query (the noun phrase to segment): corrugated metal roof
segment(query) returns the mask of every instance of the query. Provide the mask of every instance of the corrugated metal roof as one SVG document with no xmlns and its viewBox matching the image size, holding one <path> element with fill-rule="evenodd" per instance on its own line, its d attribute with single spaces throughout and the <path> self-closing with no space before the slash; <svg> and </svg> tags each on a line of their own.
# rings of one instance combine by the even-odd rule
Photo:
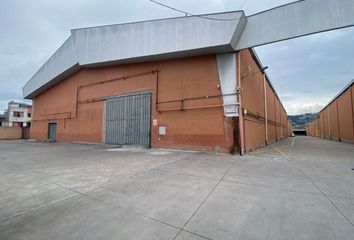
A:
<svg viewBox="0 0 354 240">
<path fill-rule="evenodd" d="M 23 88 L 24 98 L 31 99 L 71 74 L 81 69 L 83 67 L 98 66 L 158 60 L 207 54 L 233 52 L 240 49 L 249 48 L 274 42 L 344 27 L 354 26 L 354 0 L 348 0 L 335 1 L 329 0 L 308 0 L 306 1 L 298 1 L 246 17 L 243 11 L 238 11 L 191 16 L 103 26 L 77 29 L 72 30 L 69 38 L 58 50 L 40 69 Z M 215 18 L 224 19 L 233 19 L 230 21 L 215 21 Z M 212 16 L 212 20 L 206 16 Z"/>
<path fill-rule="evenodd" d="M 23 94 L 25 98 L 32 99 L 37 95 L 44 91 L 58 82 L 84 67 L 88 67 L 107 66 L 115 64 L 131 63 L 193 56 L 206 54 L 232 52 L 246 24 L 246 18 L 243 11 L 235 11 L 222 13 L 203 15 L 221 19 L 234 19 L 229 21 L 217 21 L 198 16 L 194 16 L 164 19 L 149 21 L 84 28 L 71 30 L 71 35 L 68 39 L 51 57 L 39 70 L 23 88 Z"/>
</svg>

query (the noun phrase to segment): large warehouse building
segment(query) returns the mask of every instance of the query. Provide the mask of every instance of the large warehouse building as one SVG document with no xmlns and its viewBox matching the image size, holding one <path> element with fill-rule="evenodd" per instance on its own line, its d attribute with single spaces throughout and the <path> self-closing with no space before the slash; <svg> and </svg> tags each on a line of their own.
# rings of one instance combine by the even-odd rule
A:
<svg viewBox="0 0 354 240">
<path fill-rule="evenodd" d="M 234 50 L 245 24 L 243 10 L 209 15 L 184 17 L 79 29 L 72 30 L 69 38 L 23 88 L 24 97 L 33 100 L 33 111 L 31 138 L 40 140 L 79 141 L 114 144 L 141 144 L 154 147 L 193 149 L 221 152 L 230 152 L 237 150 L 243 153 L 287 137 L 292 131 L 286 112 L 272 86 L 254 49 Z"/>
<path fill-rule="evenodd" d="M 332 101 L 319 112 L 319 117 L 313 120 L 307 127 L 306 131 L 308 136 L 320 137 L 323 138 L 351 143 L 354 143 L 354 78 Z"/>
<path fill-rule="evenodd" d="M 267 76 L 261 63 L 252 48 L 258 46 L 325 31 L 354 26 L 354 2 L 350 0 L 335 1 L 327 0 L 310 0 L 294 2 L 248 16 L 242 10 L 231 12 L 183 17 L 78 29 L 72 30 L 69 38 L 39 70 L 23 88 L 23 97 L 33 100 L 32 138 L 65 141 L 85 141 L 115 144 L 143 144 L 147 146 L 204 149 L 211 151 L 230 152 L 237 150 L 243 153 L 288 136 L 291 132 L 291 127 L 286 117 L 286 113 Z"/>
</svg>

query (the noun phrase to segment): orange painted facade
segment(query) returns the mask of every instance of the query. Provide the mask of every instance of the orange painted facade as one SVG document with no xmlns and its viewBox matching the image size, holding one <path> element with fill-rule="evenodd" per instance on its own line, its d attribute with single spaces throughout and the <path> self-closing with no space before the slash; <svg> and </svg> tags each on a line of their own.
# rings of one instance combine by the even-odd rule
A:
<svg viewBox="0 0 354 240">
<path fill-rule="evenodd" d="M 320 137 L 333 140 L 346 142 L 350 143 L 354 143 L 354 86 L 353 84 L 345 89 L 342 93 L 320 112 L 319 117 L 315 119 L 308 125 L 306 130 L 308 136 Z"/>
<path fill-rule="evenodd" d="M 241 71 L 242 107 L 245 113 L 244 116 L 244 120 L 245 148 L 247 152 L 263 146 L 269 143 L 272 143 L 288 137 L 293 132 L 285 110 L 272 87 L 268 81 L 264 82 L 264 77 L 257 61 L 250 50 L 245 50 L 241 52 Z M 267 122 L 266 120 L 265 111 L 267 111 Z M 266 123 L 268 130 L 266 135 Z M 266 100 L 267 107 L 265 107 L 265 102 Z"/>
<path fill-rule="evenodd" d="M 49 89 L 34 99 L 34 113 L 32 122 L 31 137 L 35 139 L 47 139 L 48 129 L 48 122 L 57 122 L 57 141 L 86 141 L 99 143 L 103 141 L 103 110 L 104 102 L 99 99 L 103 97 L 120 95 L 125 93 L 138 92 L 148 90 L 152 90 L 152 119 L 157 119 L 158 126 L 151 125 L 151 147 L 164 147 L 191 148 L 211 150 L 219 150 L 228 153 L 233 146 L 233 130 L 232 123 L 223 117 L 223 107 L 215 107 L 189 110 L 186 108 L 195 108 L 222 104 L 221 98 L 216 98 L 186 101 L 183 106 L 188 110 L 170 110 L 180 108 L 180 101 L 158 105 L 158 112 L 156 106 L 157 77 L 158 79 L 158 101 L 161 102 L 194 97 L 202 97 L 214 95 L 221 95 L 215 55 L 156 62 L 116 66 L 100 68 L 84 69 Z M 159 125 L 167 126 L 167 136 L 159 136 L 157 129 Z M 118 80 L 80 88 L 80 86 L 98 82 L 119 78 Z M 76 105 L 78 98 L 77 114 Z M 124 76 L 127 79 L 119 79 Z M 92 99 L 98 99 L 93 103 Z"/>
<path fill-rule="evenodd" d="M 31 138 L 45 141 L 48 137 L 48 124 L 53 122 L 57 123 L 57 141 L 82 141 L 100 143 L 104 142 L 104 98 L 129 93 L 140 92 L 148 90 L 152 92 L 152 105 L 151 120 L 156 118 L 158 125 L 154 126 L 151 121 L 151 147 L 194 149 L 221 152 L 230 152 L 238 148 L 237 119 L 224 117 L 224 113 L 222 105 L 222 96 L 215 55 L 202 56 L 153 62 L 129 64 L 97 68 L 85 68 L 76 73 L 35 97 L 32 117 Z M 263 114 L 262 104 L 252 99 L 260 98 L 263 84 L 258 83 L 258 76 L 256 81 L 249 85 L 243 79 L 242 84 L 244 88 L 241 94 L 247 109 Z M 250 150 L 264 145 L 264 126 L 246 120 L 245 125 L 246 150 Z M 250 50 L 243 50 L 241 57 L 241 68 L 243 69 L 252 63 Z M 158 126 L 167 126 L 167 134 L 163 136 L 158 135 Z M 254 71 L 260 70 L 254 65 Z M 272 133 L 271 138 L 276 135 Z"/>
</svg>

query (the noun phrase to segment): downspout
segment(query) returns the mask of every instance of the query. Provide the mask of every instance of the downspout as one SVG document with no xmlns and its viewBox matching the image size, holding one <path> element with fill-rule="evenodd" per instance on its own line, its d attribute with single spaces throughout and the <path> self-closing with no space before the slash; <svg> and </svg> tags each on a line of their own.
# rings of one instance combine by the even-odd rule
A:
<svg viewBox="0 0 354 240">
<path fill-rule="evenodd" d="M 263 83 L 264 99 L 264 110 L 265 126 L 265 144 L 267 147 L 268 143 L 268 121 L 267 104 L 267 99 L 266 82 L 266 76 L 264 72 L 263 73 Z"/>
<path fill-rule="evenodd" d="M 338 137 L 338 141 L 341 141 L 341 136 L 339 124 L 340 124 L 339 119 L 339 115 L 338 104 L 338 100 L 334 101 L 336 102 L 336 108 L 337 122 Z"/>
<path fill-rule="evenodd" d="M 329 139 L 332 139 L 331 129 L 331 125 L 329 124 L 331 124 L 330 120 L 330 116 L 329 105 L 327 109 L 328 123 L 328 129 L 329 131 L 328 136 L 329 134 Z"/>
<path fill-rule="evenodd" d="M 276 115 L 277 117 L 276 104 L 276 97 L 275 90 L 273 90 L 273 95 L 274 93 L 273 97 L 274 107 L 274 111 L 275 115 L 274 115 L 275 131 L 275 139 L 276 143 L 278 141 L 277 134 L 277 128 L 278 122 L 277 124 L 277 119 Z"/>
<path fill-rule="evenodd" d="M 237 52 L 236 55 L 237 60 L 236 62 L 237 66 L 236 70 L 237 82 L 237 90 L 236 88 L 238 102 L 239 106 L 239 122 L 238 126 L 240 150 L 240 155 L 244 155 L 245 151 L 244 146 L 245 146 L 244 139 L 244 120 L 243 122 L 244 117 L 243 116 L 242 103 L 241 92 L 242 94 L 241 81 L 241 57 L 240 52 Z"/>
<path fill-rule="evenodd" d="M 280 105 L 280 125 L 281 123 L 280 129 L 281 139 L 283 139 L 283 120 L 282 116 L 283 116 L 282 108 Z"/>
<path fill-rule="evenodd" d="M 351 107 L 352 119 L 353 129 L 352 142 L 354 142 L 354 112 L 353 97 L 353 87 L 354 86 L 350 87 L 350 91 L 351 101 L 350 100 L 351 104 L 350 102 Z"/>
</svg>

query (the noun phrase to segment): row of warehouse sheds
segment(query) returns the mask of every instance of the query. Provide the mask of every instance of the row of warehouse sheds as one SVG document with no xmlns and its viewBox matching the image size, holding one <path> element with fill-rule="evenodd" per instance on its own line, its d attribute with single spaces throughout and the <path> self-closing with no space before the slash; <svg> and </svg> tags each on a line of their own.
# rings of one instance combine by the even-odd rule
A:
<svg viewBox="0 0 354 240">
<path fill-rule="evenodd" d="M 354 78 L 332 101 L 320 111 L 319 116 L 307 125 L 306 132 L 308 136 L 319 137 L 343 142 L 354 143 Z"/>
</svg>

